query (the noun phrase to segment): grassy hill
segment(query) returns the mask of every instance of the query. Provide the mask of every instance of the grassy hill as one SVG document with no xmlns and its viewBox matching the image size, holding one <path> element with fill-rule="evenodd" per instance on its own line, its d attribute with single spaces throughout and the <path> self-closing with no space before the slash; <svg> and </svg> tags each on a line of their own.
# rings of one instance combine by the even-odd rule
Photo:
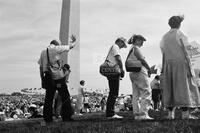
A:
<svg viewBox="0 0 200 133">
<path fill-rule="evenodd" d="M 117 120 L 112 120 L 106 119 L 105 114 L 106 113 L 99 113 L 85 114 L 82 116 L 74 116 L 72 117 L 76 120 L 75 121 L 69 122 L 63 122 L 59 119 L 60 120 L 57 120 L 51 124 L 44 126 L 41 125 L 42 119 L 23 120 L 4 122 L 0 122 L 0 133 L 6 133 L 4 132 L 15 133 L 199 133 L 200 131 L 200 120 L 183 120 L 179 119 L 180 115 L 179 111 L 176 112 L 177 116 L 178 117 L 174 120 L 167 120 L 163 118 L 167 115 L 167 112 L 163 111 L 159 112 L 151 111 L 149 112 L 150 116 L 151 116 L 155 118 L 154 120 L 143 120 L 139 121 L 134 119 L 132 112 L 119 112 L 118 114 L 122 115 L 125 117 L 123 119 Z M 198 112 L 194 115 L 199 116 Z"/>
</svg>

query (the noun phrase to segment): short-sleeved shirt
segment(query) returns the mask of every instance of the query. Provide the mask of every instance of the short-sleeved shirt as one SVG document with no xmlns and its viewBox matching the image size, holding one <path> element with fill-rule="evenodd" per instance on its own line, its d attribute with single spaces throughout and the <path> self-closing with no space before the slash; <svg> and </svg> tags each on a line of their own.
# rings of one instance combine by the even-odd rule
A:
<svg viewBox="0 0 200 133">
<path fill-rule="evenodd" d="M 55 67 L 59 67 L 57 62 L 63 63 L 61 61 L 61 53 L 65 51 L 69 51 L 70 50 L 70 46 L 68 45 L 61 45 L 57 46 L 53 45 L 51 45 L 48 47 L 49 55 L 50 63 Z M 47 66 L 48 68 L 48 61 L 47 54 L 47 50 L 43 50 L 38 61 L 38 63 L 40 66 L 41 67 L 42 67 L 43 72 L 48 71 Z"/>
<path fill-rule="evenodd" d="M 120 49 L 118 45 L 116 44 L 112 45 L 112 46 L 109 50 L 107 60 L 114 64 L 118 64 L 117 63 L 115 56 L 120 55 L 122 55 L 120 53 Z"/>
</svg>

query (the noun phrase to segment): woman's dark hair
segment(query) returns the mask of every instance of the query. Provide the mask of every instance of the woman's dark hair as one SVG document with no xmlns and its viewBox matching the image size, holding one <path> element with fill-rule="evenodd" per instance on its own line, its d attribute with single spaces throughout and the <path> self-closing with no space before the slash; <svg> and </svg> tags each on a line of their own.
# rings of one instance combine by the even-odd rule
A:
<svg viewBox="0 0 200 133">
<path fill-rule="evenodd" d="M 138 40 L 146 41 L 146 39 L 141 35 L 135 35 L 137 34 L 133 35 L 128 41 L 128 44 L 134 44 L 138 38 Z"/>
<path fill-rule="evenodd" d="M 181 23 L 184 19 L 184 16 L 173 16 L 169 19 L 168 23 L 171 28 L 179 28 Z"/>
<path fill-rule="evenodd" d="M 134 44 L 137 38 L 136 39 L 133 35 L 128 41 L 128 44 Z"/>
</svg>

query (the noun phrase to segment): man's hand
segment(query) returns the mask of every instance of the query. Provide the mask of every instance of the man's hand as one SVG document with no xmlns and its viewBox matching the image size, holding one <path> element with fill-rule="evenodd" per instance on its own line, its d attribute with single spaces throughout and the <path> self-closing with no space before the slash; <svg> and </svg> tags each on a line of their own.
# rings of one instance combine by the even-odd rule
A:
<svg viewBox="0 0 200 133">
<path fill-rule="evenodd" d="M 41 81 L 42 88 L 46 89 L 46 84 L 44 79 L 44 77 Z"/>
<path fill-rule="evenodd" d="M 72 34 L 70 43 L 74 43 L 76 41 L 76 37 L 77 36 L 73 35 Z"/>
<path fill-rule="evenodd" d="M 123 69 L 121 71 L 121 75 L 120 75 L 122 79 L 125 75 L 125 73 Z"/>
</svg>

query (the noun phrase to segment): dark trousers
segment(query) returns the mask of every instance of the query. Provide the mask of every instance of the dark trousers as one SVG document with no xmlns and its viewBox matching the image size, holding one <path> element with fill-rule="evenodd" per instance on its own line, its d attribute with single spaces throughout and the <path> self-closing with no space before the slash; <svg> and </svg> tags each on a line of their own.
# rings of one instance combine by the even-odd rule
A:
<svg viewBox="0 0 200 133">
<path fill-rule="evenodd" d="M 152 98 L 154 105 L 154 109 L 158 109 L 159 108 L 159 104 L 161 100 L 161 90 L 159 89 L 152 89 Z"/>
<path fill-rule="evenodd" d="M 61 114 L 61 110 L 62 102 L 60 94 L 58 93 L 56 97 L 54 95 L 54 101 L 53 112 L 56 117 L 57 117 Z"/>
<path fill-rule="evenodd" d="M 46 122 L 51 122 L 53 121 L 52 117 L 53 113 L 53 103 L 55 92 L 57 89 L 61 97 L 62 103 L 61 112 L 61 116 L 63 121 L 67 121 L 71 120 L 72 112 L 71 102 L 70 99 L 70 95 L 68 91 L 68 88 L 66 84 L 64 79 L 58 80 L 52 80 L 50 75 L 47 73 L 45 77 L 46 91 L 44 107 L 43 112 L 43 117 Z M 57 87 L 57 84 L 60 84 L 60 87 Z"/>
<path fill-rule="evenodd" d="M 108 79 L 109 89 L 110 89 L 107 101 L 106 108 L 106 117 L 112 117 L 115 113 L 114 109 L 115 107 L 116 98 L 118 97 L 119 89 L 119 78 L 114 78 L 116 79 Z"/>
</svg>

